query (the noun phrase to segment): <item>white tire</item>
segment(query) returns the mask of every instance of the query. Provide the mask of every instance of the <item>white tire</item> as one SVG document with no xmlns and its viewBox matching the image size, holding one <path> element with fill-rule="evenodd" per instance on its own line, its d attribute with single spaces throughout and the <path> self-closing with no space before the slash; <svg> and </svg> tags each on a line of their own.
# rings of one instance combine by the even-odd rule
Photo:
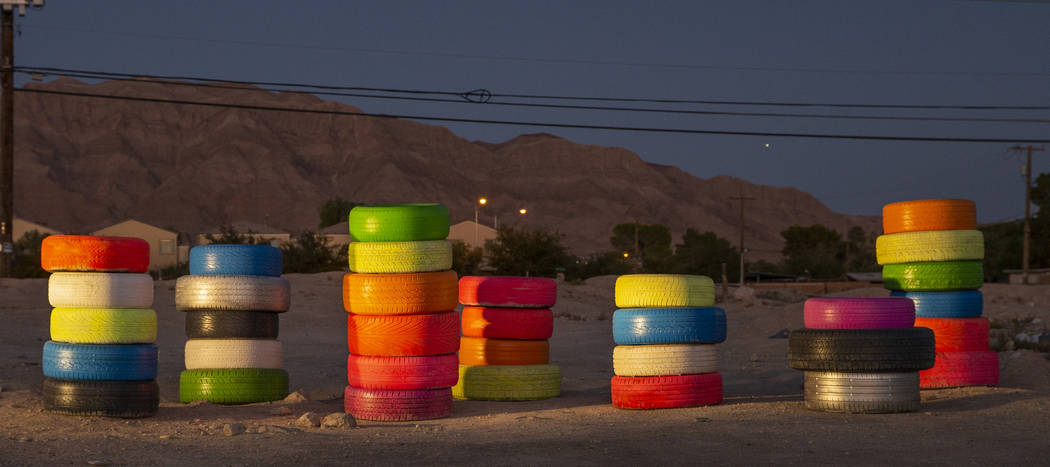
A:
<svg viewBox="0 0 1050 467">
<path fill-rule="evenodd" d="M 270 369 L 283 369 L 283 347 L 280 341 L 274 340 L 252 339 L 188 339 L 185 345 L 185 366 L 187 370 L 202 369 L 243 369 L 247 368 Z"/>
<path fill-rule="evenodd" d="M 718 361 L 717 352 L 714 344 L 660 344 L 658 345 L 622 345 L 614 347 L 613 358 L 614 374 L 618 376 L 666 376 L 692 374 L 712 373 L 718 371 Z"/>
<path fill-rule="evenodd" d="M 93 308 L 151 308 L 153 304 L 153 281 L 150 274 L 85 272 L 57 272 L 50 275 L 48 291 L 49 301 L 52 307 Z"/>
<path fill-rule="evenodd" d="M 175 299 L 176 309 L 180 311 L 197 310 L 232 310 L 282 312 L 287 311 L 290 305 L 290 284 L 286 279 L 275 277 L 236 275 L 188 275 L 177 278 Z"/>
</svg>

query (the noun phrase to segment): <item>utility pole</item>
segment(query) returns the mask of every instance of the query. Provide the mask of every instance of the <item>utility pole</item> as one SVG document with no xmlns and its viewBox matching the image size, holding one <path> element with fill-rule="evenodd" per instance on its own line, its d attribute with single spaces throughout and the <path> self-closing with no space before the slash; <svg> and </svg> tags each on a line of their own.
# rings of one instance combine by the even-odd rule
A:
<svg viewBox="0 0 1050 467">
<path fill-rule="evenodd" d="M 1022 276 L 1024 285 L 1029 283 L 1030 230 L 1031 169 L 1032 165 L 1032 151 L 1044 151 L 1046 147 L 1021 146 L 1017 145 L 1010 148 L 1011 150 L 1020 151 L 1026 151 L 1027 155 L 1026 164 L 1024 169 L 1025 181 L 1025 203 L 1023 227 L 1022 262 Z"/>
<path fill-rule="evenodd" d="M 744 286 L 745 279 L 744 261 L 745 257 L 744 234 L 745 222 L 744 224 L 745 202 L 748 201 L 755 200 L 757 198 L 741 196 L 737 197 L 730 197 L 730 200 L 740 201 L 739 222 L 739 250 L 740 262 L 739 285 Z"/>
</svg>

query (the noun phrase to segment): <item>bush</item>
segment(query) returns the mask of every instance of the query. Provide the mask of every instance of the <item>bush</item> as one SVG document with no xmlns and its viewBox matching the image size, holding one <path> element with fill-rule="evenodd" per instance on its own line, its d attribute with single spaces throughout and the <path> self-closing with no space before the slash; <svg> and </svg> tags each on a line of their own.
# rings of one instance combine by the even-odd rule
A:
<svg viewBox="0 0 1050 467">
<path fill-rule="evenodd" d="M 348 266 L 348 250 L 345 246 L 331 247 L 326 236 L 308 231 L 295 235 L 292 240 L 281 245 L 283 265 L 283 273 L 314 273 L 332 271 L 346 270 Z"/>
<path fill-rule="evenodd" d="M 219 235 L 207 234 L 204 236 L 210 243 L 217 244 L 256 244 L 260 240 L 251 234 L 254 233 L 250 231 L 245 234 L 239 233 L 231 225 L 221 225 Z"/>
<path fill-rule="evenodd" d="M 12 276 L 16 278 L 47 278 L 50 274 L 42 269 L 40 257 L 42 240 L 48 236 L 48 234 L 33 230 L 26 233 L 13 244 L 12 269 Z"/>
<path fill-rule="evenodd" d="M 486 249 L 486 256 L 490 265 L 501 275 L 555 277 L 558 268 L 564 268 L 575 262 L 575 258 L 569 255 L 557 234 L 538 230 L 504 228 L 498 231 L 496 240 L 488 242 Z"/>
<path fill-rule="evenodd" d="M 464 242 L 456 240 L 452 242 L 453 263 L 452 268 L 460 277 L 470 275 L 477 275 L 480 271 L 481 264 L 484 257 L 482 248 L 472 248 Z"/>
</svg>

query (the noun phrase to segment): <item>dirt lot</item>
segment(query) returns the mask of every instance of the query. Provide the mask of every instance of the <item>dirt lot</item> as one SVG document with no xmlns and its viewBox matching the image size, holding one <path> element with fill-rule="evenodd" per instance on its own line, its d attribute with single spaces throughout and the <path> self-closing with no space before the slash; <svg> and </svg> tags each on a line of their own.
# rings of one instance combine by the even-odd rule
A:
<svg viewBox="0 0 1050 467">
<path fill-rule="evenodd" d="M 340 273 L 313 275 L 291 275 L 294 308 L 282 317 L 281 334 L 293 390 L 301 387 L 308 401 L 233 407 L 178 404 L 178 376 L 183 367 L 184 319 L 173 307 L 174 281 L 157 282 L 155 306 L 159 316 L 161 407 L 158 416 L 139 420 L 67 417 L 41 412 L 41 347 L 48 338 L 47 280 L 0 280 L 0 465 L 61 464 L 281 465 L 374 464 L 698 464 L 712 461 L 725 464 L 791 463 L 796 464 L 1012 464 L 1045 465 L 1050 463 L 1050 359 L 1035 350 L 1000 351 L 1001 387 L 923 391 L 924 409 L 918 413 L 886 415 L 838 415 L 807 411 L 800 401 L 802 373 L 786 367 L 786 339 L 769 339 L 781 330 L 802 327 L 802 294 L 760 291 L 757 299 L 723 303 L 729 315 L 729 339 L 720 348 L 727 401 L 720 406 L 654 411 L 623 411 L 610 405 L 612 277 L 595 278 L 582 285 L 561 285 L 551 362 L 563 366 L 563 396 L 553 400 L 521 403 L 456 401 L 452 418 L 414 423 L 380 423 L 361 421 L 361 428 L 346 430 L 297 427 L 300 431 L 283 431 L 273 427 L 295 427 L 294 420 L 306 410 L 325 414 L 342 410 L 341 392 L 345 382 L 345 314 L 340 303 Z M 1000 334 L 1044 331 L 1050 318 L 1050 286 L 987 285 L 985 316 L 1005 324 Z M 223 435 L 223 423 L 246 424 L 249 433 L 231 437 Z M 868 288 L 839 292 L 845 296 L 887 295 L 882 289 Z M 292 415 L 276 415 L 282 406 L 290 409 Z M 999 342 L 1008 349 L 1023 343 Z"/>
</svg>

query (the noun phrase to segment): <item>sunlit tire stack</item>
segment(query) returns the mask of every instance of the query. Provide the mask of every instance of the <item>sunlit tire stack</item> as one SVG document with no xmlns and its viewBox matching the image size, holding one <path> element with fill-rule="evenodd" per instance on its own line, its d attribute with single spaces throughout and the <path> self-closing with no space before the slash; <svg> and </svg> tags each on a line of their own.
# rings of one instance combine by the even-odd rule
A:
<svg viewBox="0 0 1050 467">
<path fill-rule="evenodd" d="M 983 282 L 982 261 L 984 257 L 983 234 L 976 229 L 976 205 L 970 200 L 940 199 L 897 202 L 883 207 L 883 235 L 877 239 L 876 249 L 879 264 L 884 265 L 884 283 L 894 296 L 907 297 L 915 302 L 917 319 L 916 326 L 928 327 L 934 331 L 936 340 L 936 364 L 930 369 L 920 372 L 920 386 L 925 389 L 967 386 L 994 386 L 998 384 L 999 370 L 997 353 L 989 350 L 989 321 L 981 316 L 983 309 L 983 297 L 979 289 Z"/>
<path fill-rule="evenodd" d="M 398 204 L 354 207 L 349 216 L 349 230 L 354 241 L 349 246 L 349 274 L 344 276 L 343 289 L 344 307 L 348 313 L 347 332 L 349 354 L 347 364 L 347 385 L 344 395 L 344 410 L 359 419 L 385 421 L 407 421 L 441 418 L 452 414 L 452 388 L 458 380 L 456 353 L 459 347 L 459 317 L 455 310 L 457 303 L 457 274 L 451 270 L 452 262 L 451 244 L 446 240 L 449 232 L 449 215 L 446 207 L 439 204 Z"/>
</svg>

